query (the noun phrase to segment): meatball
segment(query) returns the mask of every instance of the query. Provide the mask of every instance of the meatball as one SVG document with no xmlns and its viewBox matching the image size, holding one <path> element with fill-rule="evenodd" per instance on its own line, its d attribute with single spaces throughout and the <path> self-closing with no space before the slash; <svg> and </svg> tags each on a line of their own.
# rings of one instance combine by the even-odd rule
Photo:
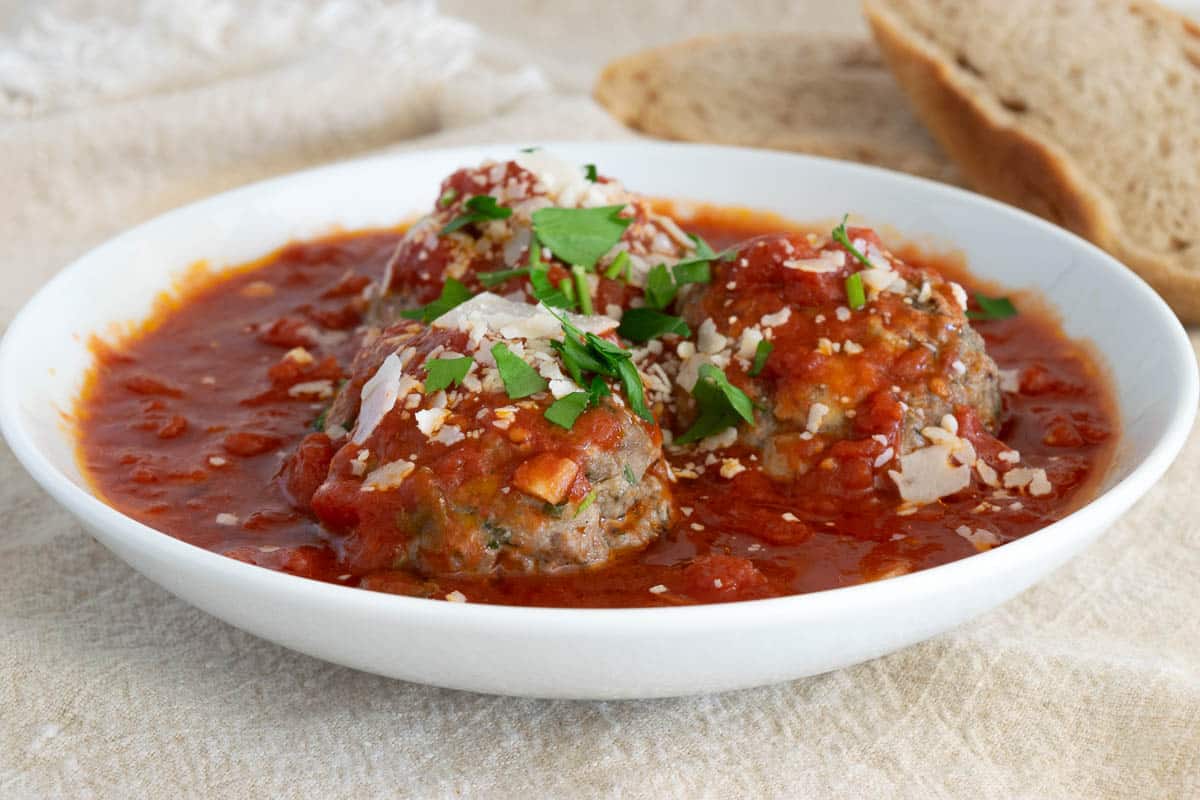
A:
<svg viewBox="0 0 1200 800">
<path fill-rule="evenodd" d="M 823 460 L 838 443 L 858 442 L 867 466 L 854 479 L 866 482 L 895 458 L 928 444 L 927 429 L 956 414 L 973 414 L 985 429 L 996 430 L 1001 411 L 998 369 L 965 317 L 966 295 L 962 288 L 934 273 L 908 265 L 885 250 L 873 230 L 852 228 L 847 232 L 854 249 L 870 261 L 869 268 L 840 243 L 809 234 L 765 235 L 742 244 L 730 260 L 714 262 L 711 284 L 689 286 L 678 301 L 679 310 L 698 335 L 683 346 L 677 380 L 680 389 L 691 392 L 702 364 L 710 363 L 727 370 L 730 380 L 742 388 L 757 406 L 756 425 L 739 428 L 739 442 L 761 451 L 763 470 L 774 479 L 801 476 Z M 858 272 L 867 302 L 855 311 L 850 308 L 846 278 Z M 690 397 L 680 391 L 680 416 L 687 422 Z M 852 445 L 842 444 L 840 454 L 845 455 Z"/>
<path fill-rule="evenodd" d="M 551 334 L 562 335 L 559 321 L 542 307 L 509 302 L 486 292 L 426 327 L 404 323 L 385 330 L 361 353 L 347 387 L 357 386 L 358 402 L 344 402 L 345 425 L 324 481 L 311 497 L 312 510 L 339 542 L 346 567 L 356 573 L 403 567 L 427 575 L 542 572 L 602 565 L 620 553 L 644 547 L 668 527 L 673 511 L 658 426 L 635 415 L 615 386 L 571 422 L 544 416 L 556 399 L 582 391 L 562 370 Z M 436 360 L 442 365 L 456 364 L 467 370 L 443 388 L 426 388 L 434 379 L 428 365 Z M 512 357 L 538 385 L 526 396 L 510 387 Z M 614 323 L 604 317 L 571 317 L 575 324 L 596 334 L 611 332 Z"/>
<path fill-rule="evenodd" d="M 605 177 L 586 178 L 584 168 L 563 162 L 540 150 L 503 162 L 488 162 L 479 167 L 459 170 L 443 181 L 435 208 L 408 231 L 387 268 L 376 318 L 385 322 L 394 321 L 397 311 L 427 304 L 438 297 L 447 278 L 454 278 L 474 293 L 486 288 L 512 299 L 535 302 L 529 277 L 523 274 L 482 284 L 480 274 L 525 268 L 529 264 L 534 212 L 546 207 L 585 208 L 624 206 L 623 216 L 632 220 L 615 246 L 599 260 L 587 277 L 593 305 L 601 314 L 610 306 L 626 307 L 636 297 L 648 271 L 661 262 L 669 263 L 694 254 L 695 244 L 670 217 L 655 213 L 647 199 L 627 191 L 618 183 Z M 444 233 L 446 226 L 472 211 L 467 204 L 477 197 L 488 196 L 507 217 L 475 221 Z M 539 259 L 548 267 L 548 277 L 555 285 L 571 280 L 570 268 L 544 243 Z M 603 277 L 623 250 L 627 266 L 618 265 L 619 276 Z"/>
</svg>

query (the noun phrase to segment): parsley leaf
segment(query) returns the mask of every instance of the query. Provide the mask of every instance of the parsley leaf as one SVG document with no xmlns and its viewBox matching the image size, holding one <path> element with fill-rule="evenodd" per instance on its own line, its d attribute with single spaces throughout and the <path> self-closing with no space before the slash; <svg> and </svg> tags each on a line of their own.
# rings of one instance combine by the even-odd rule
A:
<svg viewBox="0 0 1200 800">
<path fill-rule="evenodd" d="M 644 297 L 648 307 L 660 310 L 666 308 L 673 300 L 677 293 L 677 288 L 671 273 L 665 265 L 660 264 L 650 270 L 647 275 L 644 290 Z"/>
<path fill-rule="evenodd" d="M 590 315 L 594 313 L 591 295 L 591 289 L 588 281 L 586 272 L 582 266 L 577 265 L 573 265 L 571 270 L 575 283 L 577 297 L 581 312 L 586 315 Z"/>
<path fill-rule="evenodd" d="M 751 368 L 748 372 L 749 376 L 754 377 L 758 376 L 764 368 L 768 358 L 775 346 L 770 341 L 763 339 L 757 344 L 753 361 Z"/>
<path fill-rule="evenodd" d="M 969 319 L 982 321 L 1007 319 L 1017 315 L 1017 310 L 1009 298 L 1005 297 L 992 298 L 976 291 L 974 297 L 981 310 L 979 311 L 969 310 L 965 313 Z"/>
<path fill-rule="evenodd" d="M 594 376 L 588 389 L 589 403 L 591 407 L 597 407 L 603 398 L 611 396 L 611 392 L 607 384 L 600 375 Z"/>
<path fill-rule="evenodd" d="M 513 353 L 504 342 L 497 342 L 491 349 L 501 378 L 510 399 L 520 399 L 545 390 L 549 384 L 542 376 L 522 359 Z"/>
<path fill-rule="evenodd" d="M 623 468 L 623 475 L 626 481 L 631 485 L 636 485 L 637 479 L 631 467 L 627 463 Z"/>
<path fill-rule="evenodd" d="M 583 372 L 592 372 L 598 375 L 615 378 L 620 381 L 631 409 L 639 416 L 649 421 L 654 421 L 645 400 L 645 395 L 641 377 L 633 363 L 631 352 L 590 332 L 585 333 L 561 316 L 550 310 L 553 315 L 559 320 L 565 335 L 564 342 L 554 342 L 553 346 L 562 355 L 564 364 L 576 382 L 582 384 Z M 598 391 L 594 384 L 591 391 Z"/>
<path fill-rule="evenodd" d="M 473 295 L 467 287 L 454 278 L 447 278 L 439 297 L 425 306 L 415 309 L 400 312 L 401 316 L 408 319 L 415 319 L 427 324 L 431 322 L 457 306 L 470 299 Z"/>
<path fill-rule="evenodd" d="M 594 503 L 598 495 L 597 490 L 593 488 L 583 498 L 577 508 L 575 514 L 575 518 L 580 515 Z"/>
<path fill-rule="evenodd" d="M 632 308 L 625 311 L 622 317 L 618 331 L 621 336 L 631 341 L 642 343 L 665 334 L 675 334 L 685 337 L 691 336 L 691 330 L 682 318 L 666 314 L 656 310 L 647 308 Z"/>
<path fill-rule="evenodd" d="M 597 169 L 595 164 L 588 163 L 584 166 L 586 179 L 590 182 L 596 182 L 598 179 Z"/>
<path fill-rule="evenodd" d="M 549 207 L 540 209 L 532 214 L 534 229 L 538 239 L 559 258 L 569 264 L 592 269 L 597 261 L 617 244 L 632 219 L 619 217 L 625 205 L 614 205 L 594 208 L 569 208 Z"/>
<path fill-rule="evenodd" d="M 468 211 L 453 219 L 441 229 L 440 235 L 448 234 L 473 223 L 490 220 L 507 219 L 512 213 L 512 209 L 498 205 L 495 199 L 489 195 L 476 195 L 465 201 L 464 206 Z"/>
<path fill-rule="evenodd" d="M 866 304 L 865 290 L 861 273 L 856 272 L 848 276 L 845 280 L 845 287 L 848 305 L 851 310 L 858 310 L 863 308 Z"/>
<path fill-rule="evenodd" d="M 439 197 L 438 204 L 439 208 L 447 208 L 454 202 L 458 195 L 457 189 L 449 188 Z"/>
<path fill-rule="evenodd" d="M 530 267 L 502 270 L 489 272 L 477 273 L 476 277 L 479 279 L 480 283 L 486 287 L 490 288 L 503 283 L 515 277 L 527 275 L 530 273 Z"/>
<path fill-rule="evenodd" d="M 473 364 L 473 359 L 469 356 L 435 359 L 427 361 L 425 365 L 427 376 L 425 383 L 425 393 L 433 393 L 448 387 L 452 384 L 460 385 Z"/>
<path fill-rule="evenodd" d="M 711 266 L 709 260 L 691 260 L 677 263 L 672 267 L 672 275 L 676 284 L 680 286 L 691 283 L 699 283 L 706 284 L 711 282 Z"/>
<path fill-rule="evenodd" d="M 590 398 L 588 392 L 577 391 L 558 399 L 545 410 L 544 417 L 551 422 L 570 431 L 578 418 L 590 406 Z"/>
<path fill-rule="evenodd" d="M 629 253 L 625 250 L 621 250 L 603 274 L 606 279 L 617 279 L 621 274 L 626 265 L 629 261 Z"/>
<path fill-rule="evenodd" d="M 691 392 L 701 412 L 693 426 L 674 440 L 676 444 L 688 444 L 705 438 L 737 424 L 740 419 L 754 425 L 753 404 L 744 392 L 731 384 L 723 371 L 711 364 L 705 364 L 700 369 L 699 379 Z"/>
<path fill-rule="evenodd" d="M 846 228 L 846 221 L 849 214 L 845 214 L 840 224 L 832 231 L 831 238 L 840 244 L 853 256 L 866 267 L 870 268 L 874 267 L 871 263 L 850 241 Z"/>
</svg>

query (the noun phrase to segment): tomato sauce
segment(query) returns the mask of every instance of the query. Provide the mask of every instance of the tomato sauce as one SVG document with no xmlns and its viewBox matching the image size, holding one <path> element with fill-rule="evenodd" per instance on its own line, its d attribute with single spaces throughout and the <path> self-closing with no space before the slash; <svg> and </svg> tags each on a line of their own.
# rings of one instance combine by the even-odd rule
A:
<svg viewBox="0 0 1200 800">
<path fill-rule="evenodd" d="M 321 476 L 290 475 L 282 468 L 329 404 L 327 397 L 293 391 L 298 381 L 315 386 L 345 379 L 359 342 L 356 331 L 368 309 L 362 290 L 379 277 L 403 234 L 398 231 L 367 231 L 289 245 L 253 266 L 202 282 L 119 343 L 94 342 L 97 363 L 77 406 L 81 464 L 103 499 L 122 512 L 177 539 L 251 563 L 311 578 L 382 591 L 439 598 L 457 590 L 474 602 L 573 607 L 625 607 L 732 601 L 809 592 L 877 580 L 943 564 L 979 552 L 962 530 L 983 527 L 1006 542 L 1034 532 L 1086 502 L 1109 464 L 1116 431 L 1116 410 L 1103 376 L 1083 346 L 1066 338 L 1049 316 L 1023 307 L 1019 317 L 974 323 L 999 367 L 1016 371 L 1021 391 L 1007 394 L 999 440 L 1045 468 L 1054 490 L 1039 497 L 976 486 L 902 515 L 836 493 L 806 498 L 787 493 L 757 470 L 728 479 L 713 470 L 672 484 L 679 521 L 647 549 L 600 568 L 555 574 L 433 578 L 390 568 L 354 575 L 344 567 L 340 540 L 290 500 L 298 482 L 320 481 Z M 777 218 L 739 210 L 701 209 L 686 225 L 718 248 L 788 226 Z M 910 248 L 899 253 L 907 262 L 949 274 L 971 289 L 975 282 L 951 260 L 934 258 Z M 302 363 L 281 357 L 296 346 L 313 355 Z"/>
</svg>

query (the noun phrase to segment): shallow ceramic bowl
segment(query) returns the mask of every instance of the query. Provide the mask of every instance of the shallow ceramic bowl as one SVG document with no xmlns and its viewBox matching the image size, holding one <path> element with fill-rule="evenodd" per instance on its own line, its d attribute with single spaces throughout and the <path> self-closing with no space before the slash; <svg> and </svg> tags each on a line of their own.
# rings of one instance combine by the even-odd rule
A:
<svg viewBox="0 0 1200 800">
<path fill-rule="evenodd" d="M 1095 539 L 1161 476 L 1184 442 L 1197 406 L 1197 370 L 1185 332 L 1165 304 L 1133 273 L 1087 242 L 1020 211 L 944 185 L 848 163 L 764 151 L 637 142 L 548 145 L 549 150 L 578 163 L 593 162 L 634 189 L 655 195 L 761 208 L 798 220 L 832 219 L 848 209 L 868 224 L 891 227 L 907 238 L 962 250 L 976 276 L 1008 288 L 1037 290 L 1060 315 L 1067 334 L 1090 341 L 1112 375 L 1119 401 L 1121 434 L 1114 465 L 1095 499 L 1058 523 L 1003 547 L 936 568 L 871 584 L 783 598 L 702 606 L 622 610 L 525 608 L 451 603 L 382 594 L 308 580 L 248 565 L 181 542 L 126 517 L 97 498 L 79 472 L 73 435 L 59 415 L 71 409 L 92 356 L 85 344 L 90 333 L 146 316 L 154 300 L 188 264 L 203 258 L 216 266 L 244 263 L 286 242 L 344 228 L 391 225 L 429 207 L 442 176 L 487 157 L 510 158 L 516 147 L 500 146 L 391 155 L 328 166 L 232 191 L 159 217 L 99 247 L 61 272 L 32 299 L 9 328 L 0 351 L 0 425 L 14 452 L 35 479 L 121 559 L 180 598 L 246 631 L 319 658 L 397 678 L 490 693 L 573 698 L 635 698 L 718 691 L 790 680 L 862 662 L 936 635 L 1004 602 L 1053 570 Z"/>
</svg>

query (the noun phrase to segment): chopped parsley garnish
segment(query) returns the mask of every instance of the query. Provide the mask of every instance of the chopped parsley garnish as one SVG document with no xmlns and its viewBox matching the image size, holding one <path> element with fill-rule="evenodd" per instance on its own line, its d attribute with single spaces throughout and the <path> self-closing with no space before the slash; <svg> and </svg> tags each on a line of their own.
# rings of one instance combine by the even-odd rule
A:
<svg viewBox="0 0 1200 800">
<path fill-rule="evenodd" d="M 450 206 L 458 196 L 457 190 L 453 188 L 449 188 L 439 197 L 438 204 L 439 208 L 446 208 Z"/>
<path fill-rule="evenodd" d="M 462 357 L 433 359 L 426 362 L 425 367 L 427 374 L 424 388 L 426 393 L 433 393 L 453 385 L 460 385 L 473 364 L 473 359 L 469 356 Z"/>
<path fill-rule="evenodd" d="M 711 262 L 715 260 L 729 260 L 735 255 L 731 249 L 718 254 L 700 237 L 689 234 L 696 246 L 697 255 L 693 258 L 680 261 L 669 268 L 661 264 L 651 269 L 647 276 L 644 295 L 648 307 L 660 310 L 666 308 L 675 298 L 681 286 L 692 283 L 709 283 L 711 279 Z"/>
<path fill-rule="evenodd" d="M 711 267 L 710 262 L 706 260 L 701 261 L 693 260 L 675 264 L 672 268 L 672 274 L 676 284 L 680 286 L 691 283 L 711 283 Z"/>
<path fill-rule="evenodd" d="M 512 209 L 498 205 L 495 199 L 489 195 L 478 195 L 465 200 L 464 207 L 468 212 L 459 215 L 442 228 L 440 235 L 449 234 L 471 224 L 483 221 L 505 219 L 512 215 Z"/>
<path fill-rule="evenodd" d="M 976 291 L 974 298 L 981 311 L 967 310 L 966 315 L 969 319 L 981 321 L 998 320 L 1010 318 L 1018 314 L 1017 310 L 1008 297 L 990 297 Z"/>
<path fill-rule="evenodd" d="M 621 276 L 622 271 L 629 262 L 629 251 L 621 250 L 603 274 L 606 279 L 616 279 Z"/>
<path fill-rule="evenodd" d="M 317 432 L 322 432 L 324 431 L 326 419 L 331 406 L 327 406 L 313 421 L 311 425 L 312 429 Z"/>
<path fill-rule="evenodd" d="M 615 205 L 593 208 L 570 208 L 548 207 L 534 212 L 532 216 L 536 237 L 557 257 L 566 263 L 592 269 L 598 260 L 617 244 L 632 219 L 619 217 L 625 205 Z"/>
<path fill-rule="evenodd" d="M 470 299 L 473 295 L 467 287 L 454 278 L 447 278 L 443 286 L 440 296 L 435 300 L 423 307 L 401 312 L 401 317 L 418 320 L 427 324 L 431 322 L 457 306 Z"/>
<path fill-rule="evenodd" d="M 586 315 L 590 315 L 594 313 L 590 287 L 585 269 L 579 265 L 573 265 L 571 269 L 577 291 L 577 299 L 581 312 Z"/>
<path fill-rule="evenodd" d="M 862 309 L 866 304 L 865 290 L 861 273 L 854 273 L 845 278 L 845 287 L 847 298 L 847 302 L 850 309 L 855 310 Z"/>
<path fill-rule="evenodd" d="M 528 275 L 531 269 L 527 267 L 480 273 L 477 273 L 477 277 L 484 286 L 490 288 L 503 283 L 515 277 Z"/>
<path fill-rule="evenodd" d="M 595 164 L 588 163 L 584 167 L 586 179 L 591 182 L 596 182 L 598 179 L 597 169 Z"/>
<path fill-rule="evenodd" d="M 579 504 L 574 515 L 577 517 L 584 513 L 595 501 L 598 495 L 596 489 L 593 488 L 586 494 Z"/>
<path fill-rule="evenodd" d="M 832 231 L 831 238 L 840 244 L 853 256 L 866 267 L 870 268 L 874 267 L 871 263 L 851 242 L 848 236 L 846 228 L 846 221 L 849 214 L 845 214 L 840 224 Z"/>
<path fill-rule="evenodd" d="M 736 252 L 732 247 L 719 253 L 715 252 L 703 238 L 693 234 L 687 234 L 695 245 L 696 255 L 692 258 L 683 260 L 676 263 L 672 268 L 672 274 L 677 285 L 681 286 L 689 283 L 711 283 L 711 261 L 731 261 L 735 256 Z"/>
<path fill-rule="evenodd" d="M 650 270 L 647 276 L 644 291 L 644 296 L 647 306 L 653 309 L 664 309 L 674 300 L 678 290 L 671 273 L 665 265 L 660 264 Z"/>
<path fill-rule="evenodd" d="M 568 309 L 573 308 L 574 303 L 562 289 L 554 284 L 549 277 L 547 267 L 541 260 L 541 244 L 536 235 L 531 240 L 529 247 L 529 273 L 531 286 L 535 299 L 548 306 Z"/>
<path fill-rule="evenodd" d="M 491 349 L 502 381 L 510 399 L 520 399 L 545 390 L 549 384 L 542 376 L 522 359 L 513 353 L 504 342 L 497 342 Z"/>
<path fill-rule="evenodd" d="M 632 362 L 631 352 L 590 332 L 585 333 L 561 316 L 550 310 L 559 320 L 565 335 L 563 342 L 554 342 L 566 368 L 576 383 L 583 384 L 584 372 L 619 380 L 632 410 L 645 420 L 654 421 L 645 400 L 645 395 L 641 377 Z"/>
<path fill-rule="evenodd" d="M 752 365 L 748 372 L 748 376 L 755 377 L 761 373 L 765 366 L 769 356 L 774 348 L 774 346 L 770 341 L 763 339 L 757 344 Z"/>
<path fill-rule="evenodd" d="M 631 485 L 636 485 L 637 481 L 636 477 L 631 467 L 626 464 L 623 468 L 623 475 L 626 481 Z"/>
<path fill-rule="evenodd" d="M 603 398 L 611 396 L 611 392 L 607 384 L 600 375 L 594 376 L 588 389 L 589 403 L 591 407 L 597 407 Z"/>
<path fill-rule="evenodd" d="M 544 417 L 551 422 L 568 430 L 572 428 L 578 418 L 586 411 L 590 404 L 590 398 L 587 392 L 579 391 L 564 396 L 558 399 L 545 410 Z"/>
<path fill-rule="evenodd" d="M 528 146 L 530 147 L 520 148 L 518 152 L 525 153 L 531 153 L 535 152 L 541 148 L 537 146 Z"/>
<path fill-rule="evenodd" d="M 622 317 L 618 331 L 621 336 L 631 341 L 641 343 L 666 334 L 674 334 L 684 337 L 691 336 L 691 330 L 682 318 L 648 308 L 632 308 L 625 311 Z"/>
<path fill-rule="evenodd" d="M 704 364 L 700 369 L 698 379 L 692 391 L 700 413 L 692 427 L 674 440 L 676 444 L 686 444 L 701 440 L 737 424 L 742 420 L 754 425 L 753 404 L 744 392 L 731 384 L 723 371 L 711 364 Z"/>
</svg>

